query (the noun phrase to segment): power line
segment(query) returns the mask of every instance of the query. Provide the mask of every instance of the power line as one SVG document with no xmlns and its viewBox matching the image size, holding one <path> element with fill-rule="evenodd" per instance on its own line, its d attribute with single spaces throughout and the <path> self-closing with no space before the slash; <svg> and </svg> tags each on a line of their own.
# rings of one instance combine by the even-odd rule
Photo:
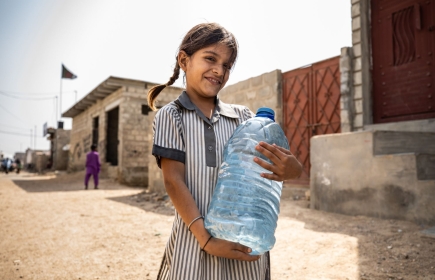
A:
<svg viewBox="0 0 435 280">
<path fill-rule="evenodd" d="M 12 113 L 9 111 L 4 107 L 0 104 L 0 107 L 4 109 L 3 110 L 7 112 L 18 120 L 26 124 L 27 126 L 27 123 L 20 118 L 16 116 Z"/>
<path fill-rule="evenodd" d="M 5 94 L 18 95 L 28 95 L 32 96 L 39 95 L 50 95 L 50 96 L 59 94 L 59 92 L 51 92 L 41 93 L 43 92 L 37 93 L 32 93 L 16 92 L 4 90 L 0 90 L 0 92 L 7 93 Z M 75 93 L 75 91 L 64 91 L 61 93 Z"/>
<path fill-rule="evenodd" d="M 18 99 L 23 100 L 41 101 L 46 100 L 52 99 L 56 97 L 57 96 L 41 97 L 29 97 L 17 96 L 0 91 L 0 95 L 1 94 L 10 98 Z"/>
<path fill-rule="evenodd" d="M 28 130 L 32 128 L 28 128 L 18 127 L 2 124 L 0 124 L 0 126 L 5 127 L 16 129 L 29 131 Z"/>
<path fill-rule="evenodd" d="M 19 136 L 23 136 L 28 137 L 30 136 L 35 137 L 35 135 L 33 133 L 31 134 L 20 133 L 7 131 L 0 130 L 0 133 L 12 135 Z M 37 135 L 36 137 L 40 138 L 44 138 L 46 137 Z"/>
</svg>

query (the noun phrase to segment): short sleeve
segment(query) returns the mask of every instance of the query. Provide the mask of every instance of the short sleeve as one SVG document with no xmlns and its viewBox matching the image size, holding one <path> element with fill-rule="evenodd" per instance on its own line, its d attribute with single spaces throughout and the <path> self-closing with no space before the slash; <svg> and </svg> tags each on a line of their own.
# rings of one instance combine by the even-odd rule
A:
<svg viewBox="0 0 435 280">
<path fill-rule="evenodd" d="M 243 121 L 247 121 L 246 120 L 251 118 L 255 116 L 255 112 L 254 114 L 248 107 L 244 107 L 242 113 L 243 111 L 243 119 L 244 117 Z"/>
<path fill-rule="evenodd" d="M 185 163 L 185 148 L 182 121 L 179 113 L 176 107 L 170 106 L 163 106 L 157 113 L 154 119 L 153 126 L 153 144 L 152 153 L 156 158 L 158 166 L 161 167 L 160 162 L 163 157 Z"/>
<path fill-rule="evenodd" d="M 239 117 L 240 123 L 241 123 L 255 116 L 255 112 L 254 114 L 248 107 L 242 105 L 232 104 L 230 105 Z"/>
</svg>

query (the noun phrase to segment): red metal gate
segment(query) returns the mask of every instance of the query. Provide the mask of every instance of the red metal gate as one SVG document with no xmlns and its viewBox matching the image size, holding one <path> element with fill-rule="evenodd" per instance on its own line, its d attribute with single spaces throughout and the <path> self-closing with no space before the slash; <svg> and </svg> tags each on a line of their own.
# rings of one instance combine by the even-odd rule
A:
<svg viewBox="0 0 435 280">
<path fill-rule="evenodd" d="M 373 101 L 374 123 L 380 123 L 435 118 L 435 98 L 434 94 L 435 82 L 434 48 L 435 44 L 435 0 L 372 0 L 371 4 L 373 73 Z"/>
<path fill-rule="evenodd" d="M 299 179 L 288 182 L 286 183 L 308 185 L 310 177 L 310 138 L 315 135 L 331 134 L 340 132 L 340 85 L 339 56 L 318 62 L 308 67 L 298 69 L 283 73 L 283 112 L 284 130 L 289 141 L 291 151 L 304 166 L 303 172 Z"/>
</svg>

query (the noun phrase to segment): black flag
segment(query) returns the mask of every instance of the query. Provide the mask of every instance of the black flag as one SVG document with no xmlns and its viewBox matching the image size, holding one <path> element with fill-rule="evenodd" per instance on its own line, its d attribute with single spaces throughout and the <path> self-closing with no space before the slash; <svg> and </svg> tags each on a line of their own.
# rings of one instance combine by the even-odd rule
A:
<svg viewBox="0 0 435 280">
<path fill-rule="evenodd" d="M 78 77 L 71 72 L 62 64 L 62 74 L 61 78 L 72 79 L 74 79 Z"/>
</svg>

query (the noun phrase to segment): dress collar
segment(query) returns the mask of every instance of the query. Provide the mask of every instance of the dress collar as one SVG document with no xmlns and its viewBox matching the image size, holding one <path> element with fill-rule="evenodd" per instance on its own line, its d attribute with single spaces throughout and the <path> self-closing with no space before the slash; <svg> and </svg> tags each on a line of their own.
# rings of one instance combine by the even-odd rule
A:
<svg viewBox="0 0 435 280">
<path fill-rule="evenodd" d="M 215 109 L 213 113 L 213 119 L 218 118 L 220 114 L 221 115 L 232 118 L 239 118 L 239 116 L 235 111 L 231 105 L 223 102 L 217 97 L 216 98 L 215 104 L 216 103 Z M 195 110 L 199 115 L 203 115 L 200 111 L 195 104 L 193 104 L 186 92 L 187 91 L 183 91 L 176 101 L 183 107 L 188 110 Z"/>
</svg>

